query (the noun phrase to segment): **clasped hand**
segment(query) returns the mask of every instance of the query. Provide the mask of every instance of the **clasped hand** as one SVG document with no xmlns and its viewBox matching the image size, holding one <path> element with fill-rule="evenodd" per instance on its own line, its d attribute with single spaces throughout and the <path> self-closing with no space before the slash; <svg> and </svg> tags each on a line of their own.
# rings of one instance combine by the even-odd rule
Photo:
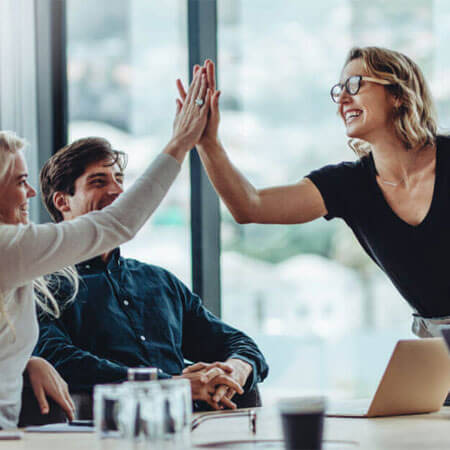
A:
<svg viewBox="0 0 450 450">
<path fill-rule="evenodd" d="M 238 406 L 231 400 L 237 392 L 239 395 L 244 393 L 243 388 L 252 369 L 251 365 L 239 359 L 231 359 L 226 362 L 220 362 L 208 363 L 200 362 L 186 368 L 181 376 L 183 378 L 189 379 L 191 383 L 192 396 L 194 400 L 202 400 L 208 403 L 214 409 L 221 409 L 225 408 L 234 409 Z"/>
</svg>

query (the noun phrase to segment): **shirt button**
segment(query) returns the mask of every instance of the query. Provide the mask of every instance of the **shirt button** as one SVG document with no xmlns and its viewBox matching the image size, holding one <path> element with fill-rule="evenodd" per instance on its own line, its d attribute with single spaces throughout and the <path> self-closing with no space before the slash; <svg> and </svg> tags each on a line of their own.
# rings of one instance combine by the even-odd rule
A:
<svg viewBox="0 0 450 450">
<path fill-rule="evenodd" d="M 145 336 L 141 335 L 140 337 L 141 341 L 146 341 L 146 340 Z"/>
<path fill-rule="evenodd" d="M 92 267 L 88 264 L 86 264 L 85 268 L 88 269 L 90 269 Z"/>
<path fill-rule="evenodd" d="M 128 306 L 129 304 L 128 300 L 124 300 L 123 303 L 125 306 Z"/>
</svg>

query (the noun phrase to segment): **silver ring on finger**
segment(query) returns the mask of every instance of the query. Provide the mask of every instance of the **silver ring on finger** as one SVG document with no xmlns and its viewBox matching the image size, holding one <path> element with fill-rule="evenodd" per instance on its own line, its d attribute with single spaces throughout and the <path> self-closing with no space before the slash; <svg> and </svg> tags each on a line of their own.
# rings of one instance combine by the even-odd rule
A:
<svg viewBox="0 0 450 450">
<path fill-rule="evenodd" d="M 201 98 L 199 97 L 195 99 L 195 104 L 200 107 L 204 104 L 204 100 Z"/>
</svg>

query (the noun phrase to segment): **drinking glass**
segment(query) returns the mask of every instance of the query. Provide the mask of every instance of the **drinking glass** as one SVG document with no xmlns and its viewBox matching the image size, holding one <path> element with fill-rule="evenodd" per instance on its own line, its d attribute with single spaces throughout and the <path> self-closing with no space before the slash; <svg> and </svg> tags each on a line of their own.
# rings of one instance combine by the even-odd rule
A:
<svg viewBox="0 0 450 450">
<path fill-rule="evenodd" d="M 144 440 L 152 444 L 152 448 L 158 448 L 162 445 L 164 438 L 164 413 L 165 399 L 161 388 L 158 383 L 138 381 L 139 382 L 127 382 L 123 384 L 128 387 L 130 402 L 134 404 L 134 408 L 124 408 L 125 414 L 132 414 L 128 418 L 128 423 L 125 417 L 123 423 L 127 431 L 126 435 L 129 439 L 137 441 Z"/>
<path fill-rule="evenodd" d="M 190 440 L 192 416 L 192 403 L 190 382 L 185 379 L 172 379 L 168 380 L 160 380 L 158 383 L 162 389 L 164 397 L 164 422 L 165 438 L 167 443 L 177 447 L 181 445 L 185 448 L 190 447 L 191 440 Z"/>
<path fill-rule="evenodd" d="M 122 404 L 126 398 L 127 389 L 121 384 L 109 384 L 105 385 L 96 385 L 94 389 L 94 419 L 95 431 L 100 438 L 116 437 L 121 437 L 122 433 L 119 427 L 119 414 L 122 408 Z"/>
</svg>

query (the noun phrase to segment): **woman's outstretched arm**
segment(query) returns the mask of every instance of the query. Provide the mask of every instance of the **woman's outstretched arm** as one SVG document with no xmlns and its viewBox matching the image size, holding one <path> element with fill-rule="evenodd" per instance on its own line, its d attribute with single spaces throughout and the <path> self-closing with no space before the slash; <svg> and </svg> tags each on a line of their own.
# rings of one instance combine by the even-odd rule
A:
<svg viewBox="0 0 450 450">
<path fill-rule="evenodd" d="M 255 188 L 233 164 L 228 157 L 220 142 L 212 143 L 207 143 L 197 146 L 203 164 L 214 187 L 238 223 L 258 223 L 287 224 L 304 223 L 314 220 L 327 214 L 326 208 L 320 192 L 307 177 L 295 184 L 259 189 Z"/>
<path fill-rule="evenodd" d="M 133 238 L 138 231 L 157 208 L 169 189 L 180 170 L 180 165 L 186 154 L 198 141 L 205 127 L 210 101 L 210 93 L 206 92 L 206 80 L 204 75 L 197 73 L 189 90 L 187 99 L 182 106 L 178 104 L 173 136 L 170 142 L 136 182 L 110 205 L 99 211 L 94 211 L 71 220 L 58 223 L 18 225 L 0 225 L 0 250 L 2 257 L 0 261 L 0 292 L 18 287 L 38 277 L 101 254 Z M 199 97 L 206 98 L 207 103 L 200 108 L 195 101 Z"/>
<path fill-rule="evenodd" d="M 202 137 L 197 145 L 200 157 L 211 181 L 220 196 L 237 222 L 242 223 L 262 223 L 285 224 L 302 223 L 311 221 L 327 214 L 327 210 L 320 192 L 311 180 L 305 178 L 295 184 L 261 189 L 256 189 L 234 165 L 230 160 L 218 137 L 218 130 L 220 119 L 219 101 L 220 91 L 215 91 L 215 83 L 214 64 L 208 59 L 205 64 L 207 73 L 208 86 L 212 93 L 208 122 Z M 183 101 L 187 97 L 181 81 L 177 80 L 178 90 Z M 201 70 L 198 65 L 195 70 Z"/>
</svg>

